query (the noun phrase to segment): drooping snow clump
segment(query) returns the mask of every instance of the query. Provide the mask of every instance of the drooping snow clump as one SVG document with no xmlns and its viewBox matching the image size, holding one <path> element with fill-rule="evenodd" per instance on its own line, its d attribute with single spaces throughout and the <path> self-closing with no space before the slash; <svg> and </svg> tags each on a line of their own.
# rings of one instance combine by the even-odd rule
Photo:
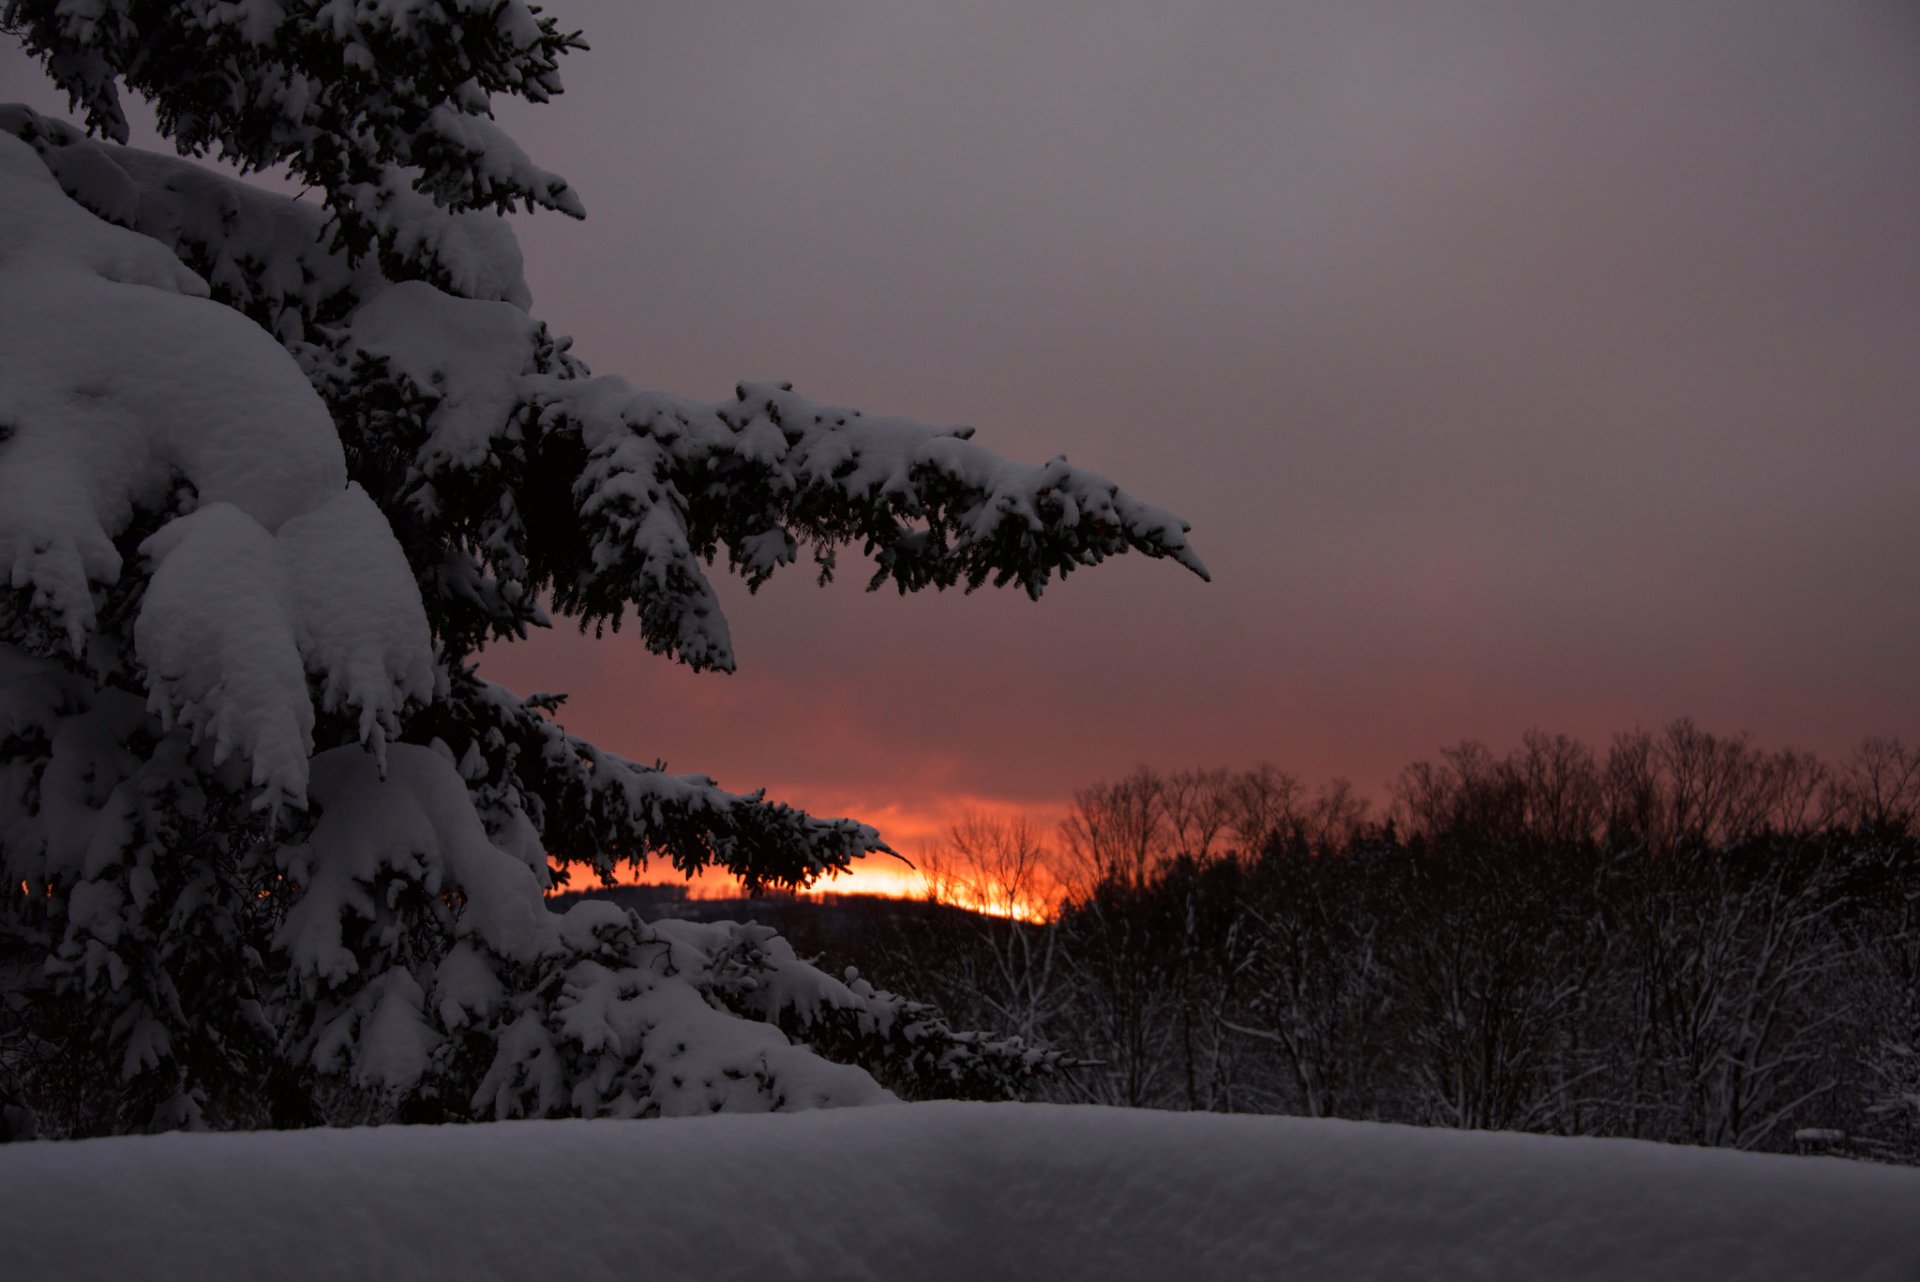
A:
<svg viewBox="0 0 1920 1282">
<path fill-rule="evenodd" d="M 478 648 L 550 622 L 542 603 L 586 627 L 635 620 L 649 648 L 698 668 L 731 669 L 734 655 L 706 573 L 720 559 L 755 586 L 809 547 L 824 574 L 853 541 L 899 589 L 1017 583 L 1036 597 L 1053 576 L 1130 549 L 1203 570 L 1178 520 L 1065 463 L 1011 464 L 950 430 L 817 405 L 782 385 L 743 385 L 730 404 L 699 404 L 591 375 L 529 311 L 517 247 L 497 212 L 525 202 L 579 215 L 578 199 L 491 123 L 490 93 L 557 93 L 556 58 L 580 41 L 513 0 L 344 7 L 203 1 L 144 7 L 10 0 L 0 11 L 101 134 L 123 139 L 119 86 L 144 94 L 180 147 L 252 166 L 282 163 L 323 195 L 317 204 L 246 186 L 190 162 L 136 151 L 18 107 L 0 107 L 0 557 L 10 588 L 0 604 L 0 1100 L 10 1127 L 51 1133 L 382 1118 L 670 1114 L 863 1102 L 887 1095 L 870 1076 L 814 1053 L 854 1054 L 924 1088 L 989 1094 L 1053 1061 L 1017 1044 L 953 1033 L 928 1008 L 817 972 L 763 928 L 644 923 L 602 903 L 548 912 L 554 864 L 607 874 L 625 860 L 728 869 L 754 887 L 803 885 L 882 847 L 878 833 L 605 754 L 556 725 L 554 697 L 520 698 L 476 676 Z"/>
</svg>

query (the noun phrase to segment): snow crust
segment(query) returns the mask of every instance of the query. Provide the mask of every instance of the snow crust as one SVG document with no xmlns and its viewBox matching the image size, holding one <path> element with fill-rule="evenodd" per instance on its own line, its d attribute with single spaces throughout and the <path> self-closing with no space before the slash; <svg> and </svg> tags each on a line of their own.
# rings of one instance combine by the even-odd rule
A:
<svg viewBox="0 0 1920 1282">
<path fill-rule="evenodd" d="M 631 1124 L 579 1121 L 114 1139 L 0 1148 L 0 1196 L 12 1224 L 0 1240 L 0 1277 L 275 1278 L 282 1282 L 378 1277 L 430 1280 L 809 1278 L 959 1280 L 1011 1277 L 1134 1279 L 1439 1280 L 1910 1282 L 1920 1275 L 1920 1172 L 1826 1159 L 1766 1156 L 1618 1141 L 1439 1131 L 1344 1122 L 1033 1105 L 937 1103 L 782 1116 L 700 1118 Z"/>
</svg>

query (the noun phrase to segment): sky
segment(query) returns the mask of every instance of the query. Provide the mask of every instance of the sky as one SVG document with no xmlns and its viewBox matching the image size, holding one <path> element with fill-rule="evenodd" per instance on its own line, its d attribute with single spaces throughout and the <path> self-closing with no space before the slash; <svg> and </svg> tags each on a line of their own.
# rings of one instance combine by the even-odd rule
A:
<svg viewBox="0 0 1920 1282">
<path fill-rule="evenodd" d="M 483 670 L 513 687 L 569 690 L 565 724 L 618 752 L 876 824 L 906 850 L 970 805 L 1057 817 L 1075 788 L 1131 770 L 1273 762 L 1310 780 L 1342 775 L 1377 798 L 1400 767 L 1467 737 L 1504 749 L 1532 726 L 1589 739 L 1690 715 L 1710 729 L 1837 756 L 1868 733 L 1920 736 L 1920 6 L 1902 2 L 1275 2 L 662 0 L 644 5 L 554 0 L 546 8 L 594 46 L 563 64 L 564 96 L 499 114 L 534 158 L 574 183 L 590 217 L 518 219 L 536 309 L 596 369 L 647 387 L 719 399 L 740 379 L 787 379 L 813 398 L 979 429 L 977 441 L 1022 460 L 1062 453 L 1189 519 L 1212 584 L 1165 563 L 1125 557 L 1056 585 L 1039 604 L 1017 594 L 867 595 L 857 556 L 826 590 L 799 566 L 752 596 L 723 584 L 740 672 L 693 675 L 645 652 L 636 637 L 558 633 L 488 654 Z M 0 96 L 58 107 L 22 57 L 0 59 Z"/>
</svg>

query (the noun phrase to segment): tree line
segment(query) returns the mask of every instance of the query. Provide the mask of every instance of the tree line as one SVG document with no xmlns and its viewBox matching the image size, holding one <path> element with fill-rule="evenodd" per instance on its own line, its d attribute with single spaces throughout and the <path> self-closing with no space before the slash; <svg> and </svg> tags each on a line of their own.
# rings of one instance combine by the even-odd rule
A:
<svg viewBox="0 0 1920 1282">
<path fill-rule="evenodd" d="M 1404 769 L 1377 810 L 1341 781 L 1315 788 L 1276 768 L 1137 772 L 1081 790 L 1057 834 L 1022 819 L 969 818 L 928 859 L 930 889 L 957 882 L 1002 915 L 915 918 L 864 945 L 860 963 L 892 986 L 939 1004 L 958 1025 L 1003 1030 L 1078 1060 L 1078 1071 L 1040 1085 L 1044 1097 L 1157 1108 L 1279 1113 L 1920 1160 L 1920 748 L 1871 738 L 1837 764 L 1716 734 L 1685 721 L 1619 736 L 1601 752 L 1568 736 L 1530 733 L 1505 756 L 1468 742 Z"/>
</svg>

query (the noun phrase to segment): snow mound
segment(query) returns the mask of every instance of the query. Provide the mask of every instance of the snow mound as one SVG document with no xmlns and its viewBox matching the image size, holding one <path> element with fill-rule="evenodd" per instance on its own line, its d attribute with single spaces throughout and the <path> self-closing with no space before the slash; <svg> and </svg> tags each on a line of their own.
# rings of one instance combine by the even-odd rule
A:
<svg viewBox="0 0 1920 1282">
<path fill-rule="evenodd" d="M 1920 1172 L 1823 1159 L 1777 1157 L 1616 1141 L 1437 1131 L 1355 1123 L 1044 1106 L 941 1103 L 774 1116 L 198 1135 L 19 1145 L 0 1150 L 0 1196 L 12 1225 L 0 1239 L 0 1277 L 356 1279 L 846 1278 L 863 1279 L 1099 1278 L 1470 1279 L 1886 1279 L 1920 1278 Z"/>
</svg>

